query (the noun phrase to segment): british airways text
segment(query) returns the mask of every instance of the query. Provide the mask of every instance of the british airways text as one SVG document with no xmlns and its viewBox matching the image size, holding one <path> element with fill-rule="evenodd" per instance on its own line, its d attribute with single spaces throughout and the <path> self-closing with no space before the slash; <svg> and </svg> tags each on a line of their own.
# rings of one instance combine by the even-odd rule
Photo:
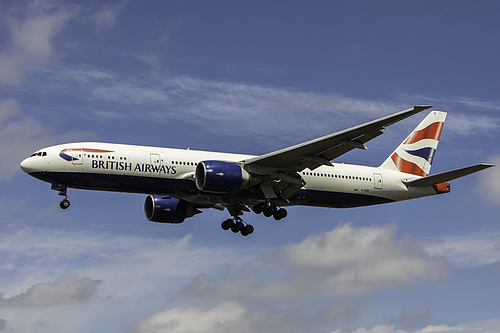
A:
<svg viewBox="0 0 500 333">
<path fill-rule="evenodd" d="M 176 166 L 157 165 L 140 163 L 136 163 L 133 169 L 132 163 L 128 162 L 106 161 L 96 160 L 92 160 L 92 168 L 95 169 L 116 170 L 119 171 L 134 171 L 151 173 L 176 174 Z"/>
</svg>

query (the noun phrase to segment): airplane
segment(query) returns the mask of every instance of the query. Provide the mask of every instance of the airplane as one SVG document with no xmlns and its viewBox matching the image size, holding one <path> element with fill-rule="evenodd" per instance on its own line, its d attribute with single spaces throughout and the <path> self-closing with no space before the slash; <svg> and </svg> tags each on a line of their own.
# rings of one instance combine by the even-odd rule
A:
<svg viewBox="0 0 500 333">
<path fill-rule="evenodd" d="M 252 211 L 279 220 L 288 216 L 285 207 L 298 205 L 333 208 L 347 208 L 381 204 L 451 192 L 449 181 L 495 166 L 484 163 L 431 175 L 430 170 L 446 117 L 446 112 L 431 111 L 425 118 L 379 167 L 374 167 L 331 162 L 336 158 L 354 149 L 367 149 L 365 143 L 381 135 L 386 127 L 432 107 L 421 105 L 312 140 L 259 156 L 227 153 L 95 142 L 82 142 L 62 144 L 40 149 L 21 162 L 20 168 L 33 177 L 49 183 L 63 198 L 59 206 L 66 210 L 70 205 L 67 193 L 67 188 L 148 194 L 143 205 L 147 220 L 154 222 L 177 224 L 200 213 L 202 209 L 212 208 L 220 210 L 227 209 L 231 217 L 220 224 L 222 228 L 247 237 L 255 228 L 242 219 L 243 213 Z"/>
</svg>

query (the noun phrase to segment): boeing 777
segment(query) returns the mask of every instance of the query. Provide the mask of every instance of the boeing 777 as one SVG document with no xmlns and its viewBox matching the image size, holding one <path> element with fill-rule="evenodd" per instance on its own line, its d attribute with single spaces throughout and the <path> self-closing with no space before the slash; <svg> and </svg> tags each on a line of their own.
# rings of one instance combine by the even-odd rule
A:
<svg viewBox="0 0 500 333">
<path fill-rule="evenodd" d="M 431 107 L 427 106 L 417 106 L 344 130 L 259 156 L 203 151 L 93 142 L 83 142 L 63 144 L 40 149 L 21 162 L 21 168 L 30 175 L 48 183 L 64 197 L 60 205 L 65 210 L 70 204 L 67 198 L 67 188 L 149 194 L 143 207 L 148 221 L 164 223 L 180 223 L 207 208 L 226 209 L 232 217 L 222 222 L 222 228 L 247 236 L 255 230 L 240 217 L 249 210 L 279 220 L 288 216 L 285 207 L 299 205 L 334 208 L 345 208 L 381 204 L 451 192 L 449 181 L 494 166 L 483 163 L 433 175 L 429 174 L 446 116 L 446 112 L 432 111 L 379 167 L 333 163 L 334 159 L 354 149 L 366 149 L 365 143 L 381 135 L 386 127 Z"/>
</svg>

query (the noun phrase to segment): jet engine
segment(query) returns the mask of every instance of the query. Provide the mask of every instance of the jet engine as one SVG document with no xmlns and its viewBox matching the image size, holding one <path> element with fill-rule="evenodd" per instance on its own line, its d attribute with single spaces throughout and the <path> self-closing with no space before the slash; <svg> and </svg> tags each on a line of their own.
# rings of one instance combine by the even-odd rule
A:
<svg viewBox="0 0 500 333">
<path fill-rule="evenodd" d="M 220 161 L 213 161 L 203 161 L 197 164 L 195 175 L 196 185 L 198 189 L 206 192 L 221 193 L 233 193 L 237 192 L 250 182 L 251 175 L 238 164 L 230 162 Z"/>
<path fill-rule="evenodd" d="M 149 221 L 163 223 L 170 223 L 175 224 L 182 223 L 185 219 L 193 216 L 201 212 L 194 207 L 194 205 L 184 200 L 168 196 L 150 195 L 145 199 L 144 210 L 146 217 Z"/>
</svg>

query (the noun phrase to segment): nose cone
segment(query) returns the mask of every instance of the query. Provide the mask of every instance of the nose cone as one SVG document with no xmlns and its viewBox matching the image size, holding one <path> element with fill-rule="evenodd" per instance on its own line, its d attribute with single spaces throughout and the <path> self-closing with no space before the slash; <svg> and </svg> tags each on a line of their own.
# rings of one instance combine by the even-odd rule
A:
<svg viewBox="0 0 500 333">
<path fill-rule="evenodd" d="M 20 164 L 20 168 L 25 172 L 29 174 L 31 170 L 30 167 L 30 158 L 25 158 Z"/>
</svg>

